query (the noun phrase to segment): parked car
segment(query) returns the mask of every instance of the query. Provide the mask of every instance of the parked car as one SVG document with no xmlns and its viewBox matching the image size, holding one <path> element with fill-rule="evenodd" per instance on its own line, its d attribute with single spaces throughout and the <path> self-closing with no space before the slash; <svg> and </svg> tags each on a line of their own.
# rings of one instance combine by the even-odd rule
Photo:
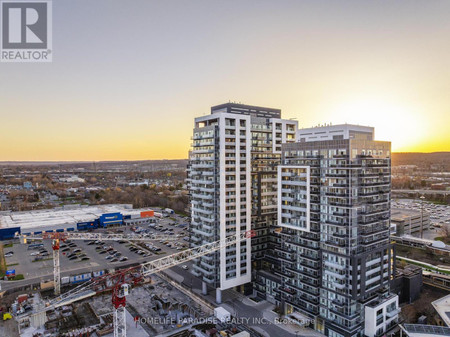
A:
<svg viewBox="0 0 450 337">
<path fill-rule="evenodd" d="M 123 256 L 121 257 L 120 257 L 119 261 L 121 262 L 129 260 L 128 259 L 128 257 Z"/>
<path fill-rule="evenodd" d="M 80 259 L 83 261 L 85 261 L 91 259 L 89 257 L 85 256 Z"/>
<path fill-rule="evenodd" d="M 74 260 L 79 258 L 77 256 L 73 256 L 68 259 L 70 260 Z"/>
<path fill-rule="evenodd" d="M 105 250 L 101 250 L 100 252 L 99 250 L 99 254 L 104 254 L 107 252 Z"/>
<path fill-rule="evenodd" d="M 112 258 L 110 262 L 116 262 L 119 260 L 117 258 L 113 258 L 113 260 Z"/>
<path fill-rule="evenodd" d="M 187 270 L 190 268 L 186 265 L 184 265 L 183 264 L 182 269 Z"/>
<path fill-rule="evenodd" d="M 35 252 L 33 252 L 29 255 L 31 256 L 35 256 L 39 255 L 39 252 L 37 251 Z"/>
</svg>

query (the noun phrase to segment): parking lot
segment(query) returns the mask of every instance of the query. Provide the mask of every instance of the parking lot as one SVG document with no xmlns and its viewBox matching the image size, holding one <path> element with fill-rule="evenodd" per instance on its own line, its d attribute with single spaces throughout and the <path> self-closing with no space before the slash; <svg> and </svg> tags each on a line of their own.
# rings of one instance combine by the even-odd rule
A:
<svg viewBox="0 0 450 337">
<path fill-rule="evenodd" d="M 392 208 L 400 208 L 418 211 L 421 212 L 423 206 L 423 210 L 428 213 L 430 217 L 430 221 L 432 226 L 438 228 L 442 227 L 444 225 L 450 225 L 450 206 L 446 205 L 435 204 L 430 202 L 423 202 L 413 199 L 397 199 L 392 201 Z"/>
<path fill-rule="evenodd" d="M 61 243 L 60 254 L 61 275 L 66 276 L 92 271 L 110 269 L 153 260 L 188 248 L 188 241 L 184 239 L 188 234 L 188 223 L 186 219 L 177 215 L 172 215 L 157 220 L 155 224 L 136 226 L 123 226 L 99 230 L 97 232 L 122 233 L 130 233 L 134 232 L 146 235 L 164 235 L 174 239 L 143 242 L 113 241 L 96 242 L 92 241 L 75 240 Z M 11 247 L 4 249 L 8 270 L 15 269 L 16 274 L 23 274 L 25 279 L 38 278 L 42 280 L 53 279 L 53 265 L 51 240 L 45 240 L 32 243 L 42 243 L 43 247 L 31 249 L 30 244 L 22 244 L 16 243 Z M 5 253 L 12 252 L 10 256 Z"/>
</svg>

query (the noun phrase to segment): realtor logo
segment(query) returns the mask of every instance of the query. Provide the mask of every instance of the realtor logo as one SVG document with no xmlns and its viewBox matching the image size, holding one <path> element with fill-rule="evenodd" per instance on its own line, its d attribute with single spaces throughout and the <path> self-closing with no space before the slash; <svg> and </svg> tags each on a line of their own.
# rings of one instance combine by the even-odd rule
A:
<svg viewBox="0 0 450 337">
<path fill-rule="evenodd" d="M 3 0 L 1 4 L 1 62 L 52 62 L 52 27 L 51 23 L 52 18 L 51 5 L 51 1 L 35 1 Z"/>
</svg>

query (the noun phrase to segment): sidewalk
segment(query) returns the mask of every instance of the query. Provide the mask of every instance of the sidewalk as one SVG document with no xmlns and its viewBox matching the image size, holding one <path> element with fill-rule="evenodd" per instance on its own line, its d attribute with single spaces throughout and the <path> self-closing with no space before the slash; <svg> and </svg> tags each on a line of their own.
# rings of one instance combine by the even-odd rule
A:
<svg viewBox="0 0 450 337">
<path fill-rule="evenodd" d="M 268 321 L 273 324 L 289 333 L 304 336 L 324 337 L 325 336 L 316 331 L 312 329 L 303 327 L 299 325 L 292 322 L 290 323 L 281 323 L 285 320 L 281 317 L 277 313 L 273 311 L 275 309 L 275 305 L 269 302 L 264 300 L 260 302 L 255 302 L 248 298 L 244 297 L 241 302 L 247 306 L 251 306 L 262 312 L 263 317 Z"/>
<path fill-rule="evenodd" d="M 308 337 L 325 337 L 324 335 L 312 329 L 303 327 L 292 322 L 287 322 L 287 320 L 280 319 L 279 315 L 273 311 L 275 305 L 267 301 L 255 302 L 243 295 L 233 290 L 229 289 L 222 292 L 222 297 L 223 303 L 220 304 L 216 303 L 215 291 L 209 291 L 207 295 L 203 295 L 200 288 L 192 287 L 192 293 L 196 296 L 200 297 L 214 307 L 222 306 L 233 316 L 246 322 L 249 327 L 262 335 L 267 337 L 276 336 L 293 337 L 297 336 Z M 185 278 L 172 270 L 163 271 L 171 278 L 181 284 Z M 191 290 L 183 284 L 189 293 Z"/>
</svg>

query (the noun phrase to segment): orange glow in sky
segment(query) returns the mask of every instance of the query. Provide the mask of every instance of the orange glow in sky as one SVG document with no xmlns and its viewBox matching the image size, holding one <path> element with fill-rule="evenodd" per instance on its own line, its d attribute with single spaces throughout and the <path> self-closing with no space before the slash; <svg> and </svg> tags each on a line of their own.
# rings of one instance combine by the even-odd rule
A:
<svg viewBox="0 0 450 337">
<path fill-rule="evenodd" d="M 423 152 L 450 151 L 450 19 L 450 1 L 395 2 L 327 1 L 274 1 L 242 2 L 178 1 L 164 2 L 137 0 L 130 6 L 119 0 L 53 2 L 53 62 L 48 64 L 0 63 L 0 161 L 33 160 L 138 160 L 187 158 L 195 117 L 210 113 L 211 106 L 231 101 L 282 109 L 282 118 L 297 118 L 300 128 L 329 123 L 337 124 L 346 123 L 374 126 L 376 140 L 391 141 L 393 152 Z"/>
</svg>

